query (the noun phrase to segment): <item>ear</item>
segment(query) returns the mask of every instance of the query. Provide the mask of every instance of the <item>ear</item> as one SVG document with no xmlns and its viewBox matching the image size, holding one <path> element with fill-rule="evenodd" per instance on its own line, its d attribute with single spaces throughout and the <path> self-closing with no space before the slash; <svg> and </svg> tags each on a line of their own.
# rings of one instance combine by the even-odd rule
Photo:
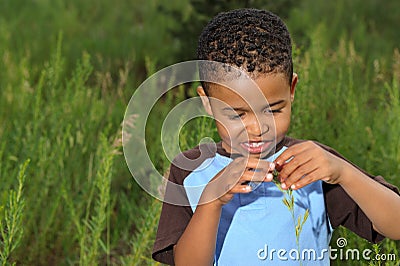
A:
<svg viewBox="0 0 400 266">
<path fill-rule="evenodd" d="M 298 81 L 298 75 L 295 73 L 293 73 L 291 86 L 290 90 L 290 94 L 291 102 L 293 103 L 295 95 L 296 86 Z"/>
<path fill-rule="evenodd" d="M 201 99 L 203 106 L 205 110 L 209 115 L 213 116 L 213 114 L 209 99 L 205 92 L 203 87 L 202 86 L 198 86 L 197 88 L 197 92 Z"/>
</svg>

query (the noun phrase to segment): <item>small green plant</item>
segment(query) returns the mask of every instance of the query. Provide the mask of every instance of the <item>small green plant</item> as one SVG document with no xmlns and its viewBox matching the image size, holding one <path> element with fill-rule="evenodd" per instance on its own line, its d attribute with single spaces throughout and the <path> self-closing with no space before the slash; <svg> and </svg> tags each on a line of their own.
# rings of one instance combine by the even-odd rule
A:
<svg viewBox="0 0 400 266">
<path fill-rule="evenodd" d="M 305 213 L 303 215 L 299 215 L 296 220 L 294 209 L 295 209 L 295 199 L 293 194 L 293 190 L 290 188 L 286 190 L 283 190 L 279 181 L 278 182 L 278 178 L 279 172 L 275 169 L 273 173 L 274 176 L 273 181 L 274 183 L 283 194 L 284 196 L 282 200 L 283 203 L 287 208 L 290 211 L 291 215 L 294 225 L 296 241 L 296 245 L 299 256 L 301 254 L 300 245 L 300 235 L 303 228 L 303 226 L 307 220 L 309 216 L 309 209 L 306 209 Z M 301 265 L 302 265 L 302 261 L 300 257 L 299 258 L 300 264 Z"/>
<path fill-rule="evenodd" d="M 378 254 L 380 254 L 381 248 L 379 244 L 373 244 L 372 246 L 373 252 L 375 256 Z M 380 260 L 376 260 L 372 259 L 374 260 L 369 261 L 369 266 L 380 266 L 382 265 Z"/>
<path fill-rule="evenodd" d="M 28 159 L 21 165 L 19 170 L 18 177 L 18 187 L 17 191 L 11 190 L 9 193 L 7 205 L 1 217 L 0 224 L 0 232 L 1 236 L 0 249 L 0 261 L 1 265 L 9 265 L 11 261 L 9 261 L 11 254 L 15 249 L 19 245 L 23 235 L 23 229 L 22 225 L 23 213 L 25 205 L 25 201 L 22 195 L 24 185 L 25 181 L 25 173 L 30 160 Z M 14 265 L 15 263 L 11 264 Z"/>
<path fill-rule="evenodd" d="M 154 233 L 157 229 L 159 214 L 161 210 L 162 203 L 156 199 L 150 199 L 149 197 L 145 197 L 142 202 L 146 204 L 147 208 L 143 208 L 139 209 L 138 222 L 137 220 L 138 229 L 136 234 L 134 240 L 131 241 L 131 252 L 129 256 L 120 258 L 122 265 L 160 265 L 152 260 L 150 255 L 151 251 L 148 247 L 151 247 L 155 239 L 155 235 Z"/>
</svg>

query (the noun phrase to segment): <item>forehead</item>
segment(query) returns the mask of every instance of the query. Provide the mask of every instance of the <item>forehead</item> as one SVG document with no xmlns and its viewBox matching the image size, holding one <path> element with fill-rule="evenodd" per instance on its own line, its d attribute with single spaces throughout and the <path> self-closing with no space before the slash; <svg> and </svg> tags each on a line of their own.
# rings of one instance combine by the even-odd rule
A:
<svg viewBox="0 0 400 266">
<path fill-rule="evenodd" d="M 277 74 L 270 74 L 261 76 L 255 79 L 244 78 L 240 78 L 219 84 L 214 84 L 210 87 L 208 95 L 212 98 L 218 99 L 217 101 L 233 107 L 237 107 L 237 105 L 246 106 L 250 106 L 254 108 L 267 105 L 270 103 L 280 100 L 284 100 L 288 97 L 290 97 L 290 87 L 284 74 L 279 73 Z"/>
</svg>

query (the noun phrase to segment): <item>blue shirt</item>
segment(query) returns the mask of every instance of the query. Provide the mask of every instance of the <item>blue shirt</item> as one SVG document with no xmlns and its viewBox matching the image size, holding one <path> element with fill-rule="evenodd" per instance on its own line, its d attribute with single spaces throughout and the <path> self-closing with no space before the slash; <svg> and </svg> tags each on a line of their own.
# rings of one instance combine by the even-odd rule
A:
<svg viewBox="0 0 400 266">
<path fill-rule="evenodd" d="M 256 186 L 252 192 L 245 194 L 235 194 L 232 200 L 223 206 L 218 231 L 214 264 L 219 265 L 300 265 L 300 260 L 303 265 L 329 265 L 329 244 L 332 230 L 330 226 L 326 212 L 322 187 L 322 181 L 317 181 L 301 189 L 292 192 L 295 200 L 294 215 L 295 222 L 291 213 L 282 201 L 285 195 L 273 182 L 264 182 Z M 201 165 L 186 177 L 183 184 L 192 209 L 195 210 L 205 185 L 220 171 L 233 160 L 217 153 L 214 157 L 206 159 Z M 295 224 L 299 216 L 303 216 L 308 208 L 309 216 L 303 226 L 299 239 L 299 247 L 296 243 Z M 266 160 L 272 161 L 287 148 L 283 147 L 280 151 Z"/>
</svg>

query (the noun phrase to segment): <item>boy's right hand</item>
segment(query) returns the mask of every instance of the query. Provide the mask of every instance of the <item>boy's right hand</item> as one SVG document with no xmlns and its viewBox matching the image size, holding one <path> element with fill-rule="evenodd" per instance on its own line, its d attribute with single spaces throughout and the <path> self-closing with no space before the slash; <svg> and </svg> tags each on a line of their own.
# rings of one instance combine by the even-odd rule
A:
<svg viewBox="0 0 400 266">
<path fill-rule="evenodd" d="M 212 202 L 222 206 L 230 201 L 236 193 L 247 193 L 251 192 L 251 186 L 247 183 L 252 182 L 270 182 L 274 178 L 272 173 L 275 168 L 274 163 L 251 157 L 238 157 L 218 173 L 207 185 L 202 194 L 199 204 L 202 204 Z"/>
</svg>

